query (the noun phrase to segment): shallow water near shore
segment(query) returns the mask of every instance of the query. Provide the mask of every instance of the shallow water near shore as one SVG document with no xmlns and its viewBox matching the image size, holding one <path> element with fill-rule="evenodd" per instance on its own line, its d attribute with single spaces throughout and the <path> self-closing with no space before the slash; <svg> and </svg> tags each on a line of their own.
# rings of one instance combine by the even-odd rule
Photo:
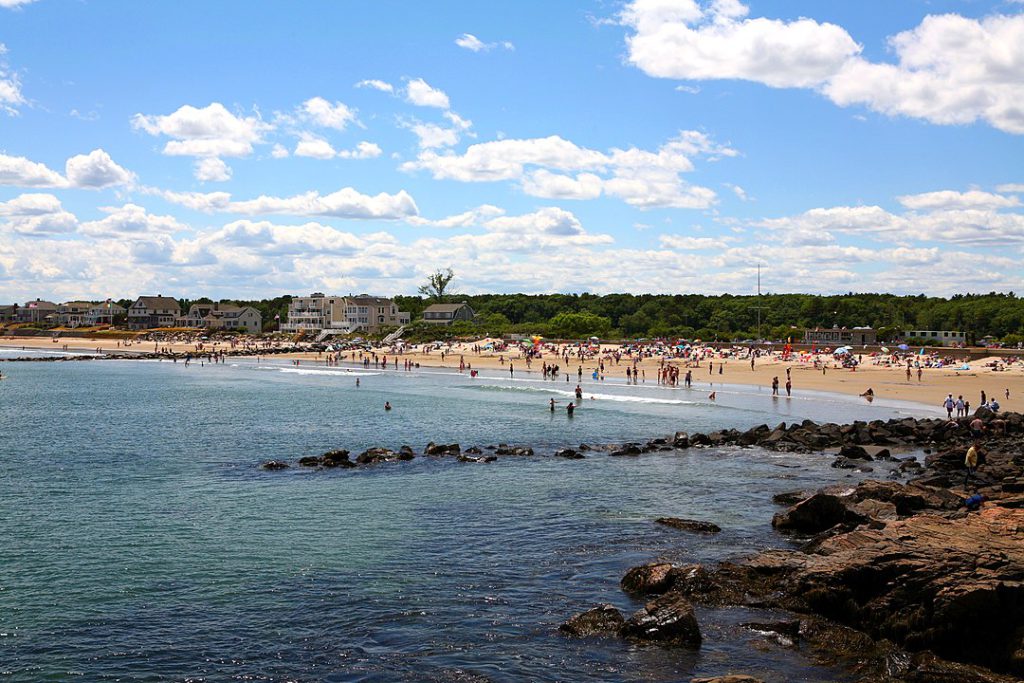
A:
<svg viewBox="0 0 1024 683">
<path fill-rule="evenodd" d="M 626 568 L 658 557 L 680 562 L 712 562 L 786 544 L 770 527 L 773 493 L 857 479 L 830 467 L 826 456 L 777 454 L 755 449 L 704 449 L 617 459 L 598 452 L 574 462 L 543 455 L 560 446 L 644 440 L 682 430 L 691 432 L 804 419 L 843 421 L 927 414 L 923 407 L 816 394 L 774 400 L 760 388 L 720 386 L 716 403 L 704 391 L 584 381 L 585 403 L 570 420 L 562 409 L 576 383 L 485 374 L 475 379 L 444 369 L 411 372 L 231 359 L 217 366 L 149 361 L 1 364 L 6 380 L 0 384 L 0 510 L 5 527 L 0 552 L 0 673 L 7 680 L 437 680 L 460 681 L 575 680 L 674 681 L 732 671 L 753 673 L 771 681 L 842 681 L 844 673 L 815 665 L 800 651 L 767 644 L 737 624 L 766 616 L 742 610 L 698 610 L 706 641 L 699 650 L 638 647 L 612 640 L 571 640 L 557 634 L 557 625 L 573 614 L 608 601 L 628 613 L 640 606 L 617 588 Z M 336 448 L 423 446 L 430 440 L 482 446 L 503 442 L 532 445 L 540 454 L 475 465 L 429 458 L 345 471 L 261 471 L 258 463 L 271 457 L 290 460 Z M 662 515 L 717 522 L 723 533 L 700 537 L 653 524 Z M 546 409 L 550 397 L 560 403 L 555 415 Z"/>
</svg>

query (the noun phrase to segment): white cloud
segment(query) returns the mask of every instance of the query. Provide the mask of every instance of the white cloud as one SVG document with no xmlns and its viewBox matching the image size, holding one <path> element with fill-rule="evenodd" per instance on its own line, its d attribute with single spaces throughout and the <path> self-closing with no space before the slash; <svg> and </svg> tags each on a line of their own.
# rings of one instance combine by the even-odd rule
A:
<svg viewBox="0 0 1024 683">
<path fill-rule="evenodd" d="M 119 207 L 100 207 L 108 215 L 102 219 L 81 223 L 82 233 L 95 236 L 117 237 L 122 239 L 145 238 L 158 234 L 167 234 L 187 230 L 188 226 L 179 223 L 174 217 L 149 214 L 144 207 L 129 203 Z"/>
<path fill-rule="evenodd" d="M 1011 197 L 975 190 L 966 192 L 950 191 L 939 191 L 913 195 L 906 195 L 896 198 L 904 207 L 914 210 L 956 209 L 999 209 L 1020 206 L 1020 200 L 1016 197 Z"/>
<path fill-rule="evenodd" d="M 355 149 L 351 150 L 342 150 L 337 153 L 338 158 L 353 159 L 367 159 L 379 157 L 382 153 L 382 149 L 375 143 L 366 141 L 362 141 L 357 144 Z"/>
<path fill-rule="evenodd" d="M 27 193 L 5 202 L 0 202 L 0 217 L 5 219 L 1 227 L 8 231 L 29 235 L 56 235 L 72 233 L 78 228 L 78 221 L 74 215 L 64 210 L 58 198 L 51 194 Z"/>
<path fill-rule="evenodd" d="M 12 116 L 18 114 L 17 107 L 27 103 L 21 91 L 21 84 L 18 75 L 10 71 L 2 56 L 8 51 L 4 44 L 0 42 L 0 110 Z"/>
<path fill-rule="evenodd" d="M 17 157 L 0 154 L 0 185 L 10 185 L 26 187 L 63 187 L 67 185 L 66 179 L 58 173 L 50 169 L 42 163 L 35 162 L 23 157 Z"/>
<path fill-rule="evenodd" d="M 173 138 L 164 145 L 164 154 L 175 156 L 221 157 L 243 157 L 252 154 L 254 144 L 262 143 L 264 134 L 273 129 L 272 125 L 263 121 L 257 116 L 237 116 L 228 111 L 222 104 L 215 102 L 201 109 L 186 104 L 170 115 L 150 115 L 136 114 L 132 119 L 132 126 L 154 136 L 165 136 Z"/>
<path fill-rule="evenodd" d="M 356 112 L 341 102 L 332 103 L 321 97 L 313 97 L 303 103 L 301 110 L 305 118 L 318 126 L 342 130 L 350 123 L 356 121 Z"/>
<path fill-rule="evenodd" d="M 35 2 L 37 0 L 0 0 L 0 8 L 13 9 Z"/>
<path fill-rule="evenodd" d="M 135 175 L 114 162 L 106 151 L 97 148 L 87 155 L 77 155 L 70 158 L 66 161 L 65 172 L 68 182 L 73 186 L 81 188 L 101 188 L 134 183 Z"/>
<path fill-rule="evenodd" d="M 570 199 L 583 200 L 597 198 L 602 192 L 603 181 L 600 176 L 592 173 L 581 173 L 575 176 L 553 173 L 545 169 L 539 169 L 527 175 L 523 180 L 522 185 L 524 192 L 532 196 L 554 199 Z"/>
<path fill-rule="evenodd" d="M 365 141 L 358 143 L 355 149 L 337 151 L 325 140 L 305 133 L 302 140 L 298 144 L 294 152 L 295 156 L 323 159 L 339 158 L 350 159 L 366 159 L 379 157 L 383 152 L 377 144 Z"/>
<path fill-rule="evenodd" d="M 261 196 L 252 200 L 231 202 L 225 210 L 235 213 L 251 215 L 280 214 L 303 216 L 323 216 L 354 219 L 401 219 L 418 215 L 418 209 L 414 200 L 406 191 L 402 190 L 395 194 L 380 193 L 374 196 L 361 194 L 350 186 L 325 196 L 313 191 L 289 197 Z"/>
<path fill-rule="evenodd" d="M 300 157 L 307 157 L 321 159 L 331 159 L 337 154 L 328 141 L 312 135 L 306 134 L 298 143 L 294 151 L 294 155 Z"/>
<path fill-rule="evenodd" d="M 430 149 L 453 146 L 459 142 L 459 132 L 455 129 L 442 127 L 436 124 L 417 122 L 409 126 L 410 130 L 418 137 L 420 149 Z"/>
<path fill-rule="evenodd" d="M 705 237 L 698 237 L 679 235 L 660 235 L 659 242 L 664 248 L 682 251 L 692 251 L 716 249 L 720 250 L 729 248 L 730 243 L 737 242 L 736 238 L 724 237 L 719 238 Z"/>
<path fill-rule="evenodd" d="M 204 182 L 224 182 L 230 180 L 232 176 L 232 170 L 222 159 L 214 157 L 198 159 L 195 165 L 194 174 L 197 180 Z"/>
<path fill-rule="evenodd" d="M 805 19 L 788 22 L 764 18 L 744 19 L 745 7 L 737 3 L 716 3 L 706 12 L 692 0 L 638 0 L 626 6 L 619 18 L 634 31 L 627 39 L 629 61 L 651 76 L 691 80 L 716 79 L 740 79 L 757 81 L 775 87 L 811 87 L 821 84 L 838 71 L 845 61 L 858 53 L 860 48 L 844 29 L 836 25 Z"/>
<path fill-rule="evenodd" d="M 282 145 L 276 142 L 273 147 L 271 152 L 271 156 L 276 159 L 287 158 L 289 155 L 289 151 Z"/>
<path fill-rule="evenodd" d="M 142 192 L 159 196 L 172 203 L 180 205 L 193 210 L 210 213 L 216 211 L 224 211 L 228 209 L 230 203 L 231 195 L 226 192 L 201 193 L 197 192 L 177 192 L 152 188 L 142 188 Z"/>
<path fill-rule="evenodd" d="M 725 187 L 729 188 L 735 194 L 737 198 L 744 202 L 751 201 L 751 199 L 748 195 L 745 189 L 740 186 L 734 184 L 728 183 L 724 183 Z"/>
<path fill-rule="evenodd" d="M 488 182 L 519 179 L 526 194 L 548 198 L 591 199 L 603 192 L 643 209 L 659 207 L 706 208 L 716 202 L 716 195 L 711 189 L 686 184 L 679 174 L 693 170 L 692 156 L 702 155 L 712 158 L 736 155 L 735 150 L 713 142 L 707 135 L 698 131 L 682 131 L 680 135 L 666 143 L 655 152 L 631 148 L 626 150 L 614 149 L 607 153 L 581 147 L 559 136 L 529 139 L 506 139 L 470 145 L 463 154 L 433 152 L 429 149 L 420 153 L 415 161 L 403 163 L 400 168 L 406 171 L 429 170 L 435 179 L 450 179 L 465 182 Z M 583 172 L 574 177 L 550 171 Z"/>
<path fill-rule="evenodd" d="M 446 110 L 450 108 L 449 96 L 444 92 L 429 85 L 422 78 L 417 78 L 409 81 L 406 90 L 406 97 L 409 102 L 417 106 L 441 108 Z"/>
<path fill-rule="evenodd" d="M 383 243 L 387 244 L 394 243 L 394 238 L 386 233 L 373 233 L 366 235 L 357 235 L 314 222 L 297 225 L 280 225 L 267 221 L 238 220 L 228 224 L 202 240 L 206 246 L 224 245 L 234 248 L 241 248 L 274 255 L 341 254 L 352 255 L 364 249 L 369 245 Z"/>
<path fill-rule="evenodd" d="M 128 185 L 134 182 L 135 178 L 134 174 L 115 163 L 103 149 L 97 149 L 87 154 L 70 157 L 65 164 L 66 177 L 42 164 L 25 158 L 0 154 L 0 185 L 32 187 L 99 189 L 119 185 Z"/>
<path fill-rule="evenodd" d="M 1007 184 L 1002 184 L 996 187 L 996 191 L 1004 193 L 1024 193 L 1024 183 L 1009 183 Z"/>
<path fill-rule="evenodd" d="M 369 79 L 363 80 L 355 84 L 355 88 L 369 88 L 388 93 L 394 93 L 394 86 L 387 82 L 375 79 Z"/>
<path fill-rule="evenodd" d="M 508 41 L 486 43 L 482 41 L 473 34 L 465 33 L 454 40 L 455 44 L 460 47 L 475 52 L 488 51 L 500 46 L 507 50 L 514 50 L 514 45 Z"/>
<path fill-rule="evenodd" d="M 504 215 L 505 211 L 498 207 L 491 205 L 482 205 L 468 211 L 437 220 L 430 220 L 417 216 L 411 217 L 406 221 L 412 225 L 445 228 L 454 228 L 473 227 L 482 225 L 488 220 L 498 216 Z"/>
<path fill-rule="evenodd" d="M 620 13 L 620 21 L 632 31 L 626 38 L 630 62 L 651 76 L 686 80 L 743 79 L 775 87 L 813 88 L 841 106 L 860 104 L 881 113 L 919 118 L 938 124 L 964 124 L 982 120 L 1003 131 L 1024 135 L 1024 49 L 1024 14 L 973 19 L 953 14 L 925 17 L 917 27 L 890 37 L 889 44 L 897 59 L 896 63 L 872 62 L 860 56 L 861 46 L 841 27 L 804 18 L 789 22 L 775 19 L 747 17 L 748 8 L 737 0 L 717 0 L 704 8 L 693 0 L 634 0 Z"/>
</svg>

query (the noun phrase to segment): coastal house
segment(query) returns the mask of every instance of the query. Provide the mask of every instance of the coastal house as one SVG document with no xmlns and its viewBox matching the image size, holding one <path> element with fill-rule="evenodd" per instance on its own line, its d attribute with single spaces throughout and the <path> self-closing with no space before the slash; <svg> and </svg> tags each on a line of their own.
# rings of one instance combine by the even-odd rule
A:
<svg viewBox="0 0 1024 683">
<path fill-rule="evenodd" d="M 960 331 L 924 330 L 919 330 L 913 331 L 907 330 L 902 335 L 904 339 L 917 339 L 926 341 L 929 346 L 964 346 L 966 343 L 966 334 Z"/>
<path fill-rule="evenodd" d="M 156 296 L 140 296 L 128 309 L 127 314 L 128 328 L 133 329 L 147 329 L 161 327 L 170 327 L 175 325 L 181 313 L 180 306 L 175 298 L 158 295 Z"/>
<path fill-rule="evenodd" d="M 126 314 L 125 308 L 109 300 L 104 302 L 92 304 L 87 313 L 85 319 L 85 323 L 92 326 L 99 325 L 113 325 L 116 319 L 120 318 Z"/>
<path fill-rule="evenodd" d="M 19 307 L 18 304 L 12 304 L 8 305 L 0 305 L 0 323 L 15 322 L 17 319 Z"/>
<path fill-rule="evenodd" d="M 95 305 L 91 302 L 83 301 L 71 301 L 59 304 L 57 308 L 57 321 L 61 326 L 74 328 L 88 324 L 87 319 L 89 310 Z"/>
<path fill-rule="evenodd" d="M 205 329 L 222 329 L 244 331 L 250 333 L 259 333 L 262 329 L 262 314 L 254 308 L 247 306 L 243 307 L 227 303 L 209 303 L 205 304 L 193 304 L 186 315 L 178 323 L 184 326 Z"/>
<path fill-rule="evenodd" d="M 407 324 L 410 320 L 410 313 L 399 311 L 397 306 L 391 299 L 363 294 L 356 296 L 329 296 L 322 293 L 314 293 L 307 297 L 295 297 L 290 303 L 286 322 L 280 328 L 287 332 L 334 330 L 346 333 L 360 331 L 373 333 L 383 327 L 392 327 Z"/>
<path fill-rule="evenodd" d="M 38 299 L 34 301 L 26 302 L 26 304 L 18 309 L 17 318 L 18 322 L 32 323 L 49 322 L 56 322 L 57 310 L 58 307 L 56 303 Z"/>
<path fill-rule="evenodd" d="M 423 321 L 430 324 L 449 325 L 456 321 L 472 321 L 475 316 L 473 309 L 465 302 L 454 304 L 433 304 L 427 307 L 423 313 Z"/>
<path fill-rule="evenodd" d="M 806 330 L 804 336 L 804 343 L 832 346 L 855 345 L 872 345 L 877 343 L 877 332 L 871 327 L 860 327 L 848 328 L 835 326 L 831 328 L 816 328 L 812 330 Z"/>
</svg>

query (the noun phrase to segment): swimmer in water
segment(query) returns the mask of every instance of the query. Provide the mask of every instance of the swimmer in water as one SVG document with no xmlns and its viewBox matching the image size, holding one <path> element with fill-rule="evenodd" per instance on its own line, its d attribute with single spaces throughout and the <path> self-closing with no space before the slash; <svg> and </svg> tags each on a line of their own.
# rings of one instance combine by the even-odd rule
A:
<svg viewBox="0 0 1024 683">
<path fill-rule="evenodd" d="M 555 411 L 555 400 L 552 398 L 549 403 L 551 413 Z"/>
<path fill-rule="evenodd" d="M 710 400 L 715 401 L 716 399 L 716 392 L 711 392 L 708 397 L 709 399 Z"/>
<path fill-rule="evenodd" d="M 384 407 L 385 411 L 390 411 L 392 408 L 391 403 L 386 401 Z"/>
</svg>

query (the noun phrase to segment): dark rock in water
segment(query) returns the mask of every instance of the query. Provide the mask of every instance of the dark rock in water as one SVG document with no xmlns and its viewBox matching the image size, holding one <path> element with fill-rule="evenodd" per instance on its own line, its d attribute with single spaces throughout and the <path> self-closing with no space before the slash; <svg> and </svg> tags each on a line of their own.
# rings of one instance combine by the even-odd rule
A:
<svg viewBox="0 0 1024 683">
<path fill-rule="evenodd" d="M 675 433 L 673 440 L 673 444 L 676 448 L 685 449 L 690 446 L 690 440 L 687 432 L 679 431 Z"/>
<path fill-rule="evenodd" d="M 672 573 L 673 565 L 669 563 L 650 563 L 629 569 L 620 581 L 622 590 L 632 595 L 639 596 L 662 593 L 668 590 L 674 582 L 674 577 Z"/>
<path fill-rule="evenodd" d="M 774 495 L 772 499 L 774 503 L 781 505 L 793 505 L 810 496 L 810 493 L 803 491 L 793 491 L 789 492 L 785 492 Z"/>
<path fill-rule="evenodd" d="M 857 469 L 860 465 L 860 464 L 844 456 L 839 456 L 832 462 L 831 467 L 841 469 Z"/>
<path fill-rule="evenodd" d="M 375 447 L 366 450 L 356 458 L 356 463 L 361 464 L 371 464 L 385 461 L 396 458 L 395 452 L 383 447 Z"/>
<path fill-rule="evenodd" d="M 555 452 L 554 456 L 570 459 L 582 459 L 586 457 L 583 454 L 573 449 L 569 448 L 564 448 Z"/>
<path fill-rule="evenodd" d="M 676 593 L 668 593 L 649 602 L 625 622 L 618 632 L 622 637 L 643 642 L 699 646 L 702 639 L 700 631 L 692 605 L 682 596 Z"/>
<path fill-rule="evenodd" d="M 461 451 L 459 444 L 436 444 L 430 441 L 424 450 L 425 455 L 432 456 L 460 455 Z"/>
<path fill-rule="evenodd" d="M 669 517 L 656 519 L 656 523 L 672 527 L 678 529 L 700 533 L 717 533 L 721 531 L 720 527 L 714 523 L 702 521 Z"/>
<path fill-rule="evenodd" d="M 482 450 L 478 447 L 474 446 L 469 448 L 464 452 L 467 454 L 474 455 L 478 455 L 482 453 Z"/>
<path fill-rule="evenodd" d="M 609 453 L 612 456 L 634 456 L 642 454 L 642 450 L 638 444 L 632 443 L 627 443 Z"/>
<path fill-rule="evenodd" d="M 320 464 L 324 467 L 351 467 L 355 465 L 349 460 L 349 451 L 345 450 L 336 450 L 325 453 L 320 456 Z"/>
<path fill-rule="evenodd" d="M 321 464 L 321 459 L 317 456 L 306 456 L 299 459 L 298 462 L 299 465 L 305 467 L 319 467 Z"/>
<path fill-rule="evenodd" d="M 404 445 L 399 448 L 397 459 L 405 461 L 411 460 L 415 458 L 415 454 L 412 448 L 408 445 Z"/>
<path fill-rule="evenodd" d="M 875 445 L 869 445 L 865 446 L 862 446 L 863 450 L 868 454 L 869 459 L 880 460 L 888 460 L 892 459 L 891 453 L 889 449 L 883 446 Z"/>
<path fill-rule="evenodd" d="M 818 533 L 834 527 L 838 524 L 862 521 L 847 506 L 839 496 L 828 493 L 818 493 L 795 505 L 785 512 L 776 514 L 773 519 L 772 525 L 777 528 L 806 533 Z"/>
<path fill-rule="evenodd" d="M 978 407 L 975 411 L 974 416 L 983 420 L 988 420 L 996 417 L 996 413 L 987 407 L 982 405 Z"/>
<path fill-rule="evenodd" d="M 287 462 L 283 461 L 275 460 L 270 460 L 265 462 L 260 465 L 261 469 L 270 470 L 280 470 L 289 468 L 290 466 Z"/>
<path fill-rule="evenodd" d="M 569 635 L 580 637 L 607 634 L 616 634 L 626 621 L 619 610 L 609 604 L 604 604 L 574 616 L 559 626 L 559 631 Z"/>
<path fill-rule="evenodd" d="M 531 456 L 535 454 L 531 447 L 511 447 L 505 444 L 501 444 L 495 451 L 495 455 L 518 456 Z"/>
<path fill-rule="evenodd" d="M 706 446 L 711 444 L 711 441 L 707 435 L 702 433 L 698 433 L 690 436 L 689 439 L 689 444 L 691 447 L 696 446 Z"/>
<path fill-rule="evenodd" d="M 706 678 L 697 678 L 691 679 L 691 683 L 765 683 L 762 679 L 740 674 L 741 675 L 729 675 Z"/>
<path fill-rule="evenodd" d="M 846 444 L 840 450 L 839 455 L 852 460 L 853 459 L 865 460 L 869 461 L 873 459 L 862 446 L 853 444 Z"/>
<path fill-rule="evenodd" d="M 578 450 L 583 452 L 592 450 L 592 447 L 587 444 L 583 443 L 585 444 L 580 444 Z"/>
<path fill-rule="evenodd" d="M 783 645 L 788 646 L 794 645 L 799 638 L 801 622 L 798 620 L 790 620 L 786 621 L 782 621 L 762 623 L 744 623 L 740 626 L 759 633 L 773 636 L 776 641 Z"/>
</svg>

